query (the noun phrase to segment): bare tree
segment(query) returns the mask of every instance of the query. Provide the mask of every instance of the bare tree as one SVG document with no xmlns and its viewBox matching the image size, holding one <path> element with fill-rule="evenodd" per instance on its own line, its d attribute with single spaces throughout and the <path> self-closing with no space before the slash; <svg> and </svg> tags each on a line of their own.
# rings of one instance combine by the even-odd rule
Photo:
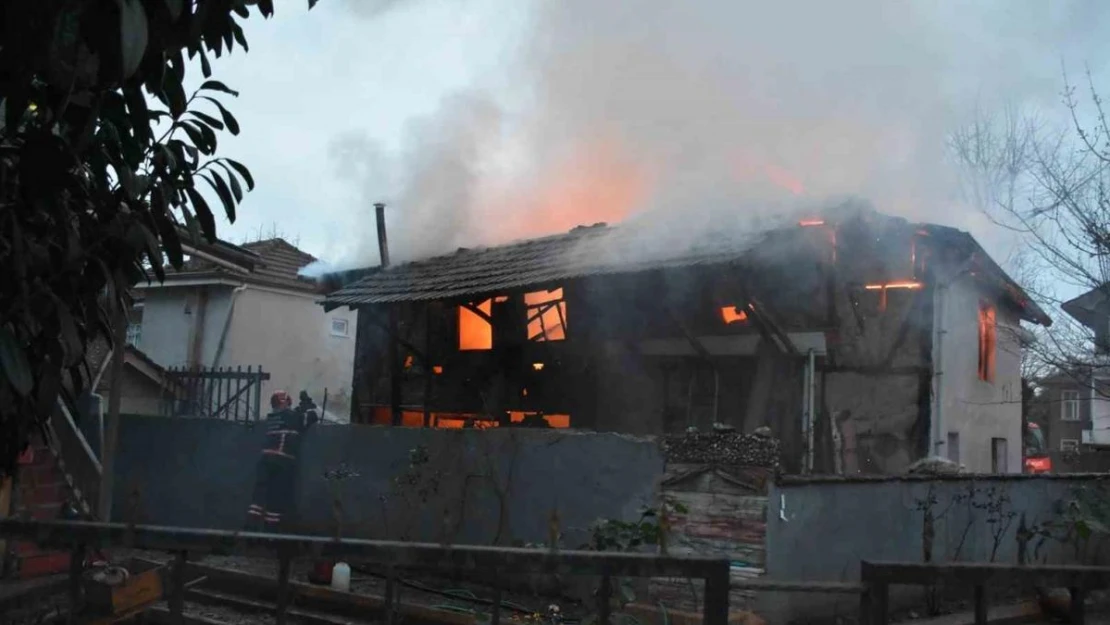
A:
<svg viewBox="0 0 1110 625">
<path fill-rule="evenodd" d="M 1110 131 L 1102 100 L 1088 71 L 1084 97 L 1080 97 L 1065 71 L 1063 99 L 1068 121 L 1056 128 L 1038 115 L 1013 109 L 996 116 L 977 115 L 974 122 L 950 135 L 949 147 L 963 175 L 965 193 L 994 223 L 1015 233 L 1023 245 L 1008 264 L 1023 287 L 1042 304 L 1057 309 L 1051 329 L 1037 328 L 1023 355 L 1023 374 L 1034 379 L 1053 371 L 1084 380 L 1093 368 L 1109 366 L 1110 361 L 1093 358 L 1094 332 L 1059 310 L 1062 303 L 1078 295 L 1110 283 Z"/>
</svg>

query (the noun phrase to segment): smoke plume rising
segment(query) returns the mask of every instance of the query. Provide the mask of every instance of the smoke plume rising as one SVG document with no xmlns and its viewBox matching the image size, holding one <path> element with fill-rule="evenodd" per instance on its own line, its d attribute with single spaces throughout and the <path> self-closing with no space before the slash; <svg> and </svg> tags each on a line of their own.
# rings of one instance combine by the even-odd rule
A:
<svg viewBox="0 0 1110 625">
<path fill-rule="evenodd" d="M 335 139 L 336 165 L 357 172 L 357 205 L 367 215 L 359 246 L 330 260 L 340 268 L 377 263 L 370 203 L 388 200 L 390 248 L 395 261 L 567 230 L 576 225 L 620 221 L 634 215 L 648 223 L 656 216 L 669 237 L 714 229 L 715 215 L 739 211 L 776 211 L 799 202 L 806 207 L 835 196 L 867 197 L 879 211 L 976 230 L 983 218 L 961 198 L 958 177 L 945 153 L 945 137 L 974 111 L 1015 103 L 1049 110 L 1059 101 L 1061 59 L 1074 65 L 1086 60 L 1107 23 L 1110 6 L 1096 0 L 1062 3 L 1010 0 L 970 3 L 863 0 L 669 2 L 665 0 L 614 2 L 553 0 L 535 3 L 525 42 L 496 81 L 512 87 L 472 91 L 448 97 L 434 115 L 414 122 L 404 152 L 388 156 L 357 134 Z"/>
</svg>

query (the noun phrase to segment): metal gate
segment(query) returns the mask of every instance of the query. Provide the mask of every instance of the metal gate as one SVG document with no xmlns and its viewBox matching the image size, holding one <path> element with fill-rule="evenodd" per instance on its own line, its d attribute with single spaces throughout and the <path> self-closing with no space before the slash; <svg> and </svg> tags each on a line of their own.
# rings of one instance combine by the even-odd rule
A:
<svg viewBox="0 0 1110 625">
<path fill-rule="evenodd" d="M 169 368 L 167 372 L 169 390 L 163 398 L 163 415 L 170 416 L 225 419 L 239 421 L 259 420 L 262 415 L 261 383 L 270 379 L 270 374 L 260 367 L 249 366 L 245 368 L 239 367 L 193 368 Z"/>
</svg>

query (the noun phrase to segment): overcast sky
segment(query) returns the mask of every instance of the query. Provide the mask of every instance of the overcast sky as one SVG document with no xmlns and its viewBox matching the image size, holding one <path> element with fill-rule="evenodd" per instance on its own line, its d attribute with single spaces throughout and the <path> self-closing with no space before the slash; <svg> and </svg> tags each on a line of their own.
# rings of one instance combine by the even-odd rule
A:
<svg viewBox="0 0 1110 625">
<path fill-rule="evenodd" d="M 960 196 L 943 151 L 945 133 L 979 110 L 1016 105 L 1058 114 L 1061 65 L 1078 76 L 1087 62 L 1109 95 L 1110 3 L 1098 0 L 892 1 L 720 2 L 532 0 L 323 0 L 309 13 L 301 1 L 283 0 L 273 20 L 252 19 L 245 25 L 251 49 L 217 62 L 214 75 L 242 93 L 230 106 L 241 122 L 242 134 L 221 139 L 221 153 L 247 163 L 259 184 L 222 235 L 235 242 L 275 229 L 314 255 L 342 265 L 376 263 L 371 202 L 389 201 L 392 248 L 401 259 L 477 244 L 563 231 L 579 223 L 610 222 L 653 211 L 739 210 L 784 199 L 858 195 L 871 199 L 879 210 L 966 228 L 1003 256 L 1007 243 Z"/>
</svg>

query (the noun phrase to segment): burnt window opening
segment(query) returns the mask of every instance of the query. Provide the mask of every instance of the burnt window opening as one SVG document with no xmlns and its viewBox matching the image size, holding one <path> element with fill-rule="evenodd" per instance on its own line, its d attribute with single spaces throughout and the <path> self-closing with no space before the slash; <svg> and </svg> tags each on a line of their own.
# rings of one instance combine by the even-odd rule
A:
<svg viewBox="0 0 1110 625">
<path fill-rule="evenodd" d="M 491 314 L 492 310 L 492 298 L 475 304 L 466 304 L 458 306 L 458 346 L 460 351 L 472 351 L 491 350 L 493 345 L 493 331 Z"/>
<path fill-rule="evenodd" d="M 996 308 L 988 302 L 981 300 L 978 312 L 978 379 L 987 382 L 993 382 L 995 378 L 996 338 Z"/>
<path fill-rule="evenodd" d="M 562 287 L 549 291 L 540 291 L 524 294 L 524 302 L 526 307 L 528 340 L 536 342 L 558 341 L 565 340 L 567 335 L 567 310 Z"/>
<path fill-rule="evenodd" d="M 720 309 L 722 319 L 725 325 L 744 324 L 748 322 L 748 315 L 746 310 L 738 306 L 725 306 Z"/>
</svg>

